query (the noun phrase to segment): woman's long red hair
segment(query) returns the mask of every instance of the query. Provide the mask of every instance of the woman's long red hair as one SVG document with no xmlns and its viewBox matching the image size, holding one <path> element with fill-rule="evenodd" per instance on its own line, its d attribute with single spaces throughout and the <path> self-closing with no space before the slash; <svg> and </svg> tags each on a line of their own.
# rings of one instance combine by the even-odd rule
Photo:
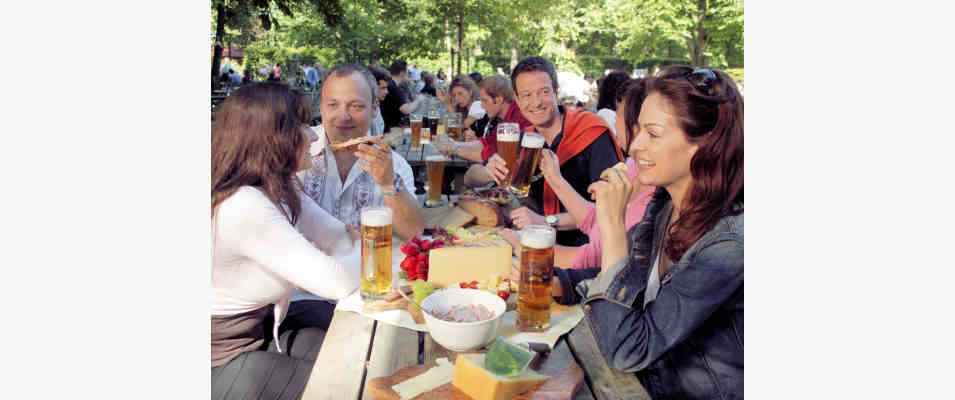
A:
<svg viewBox="0 0 955 400">
<path fill-rule="evenodd" d="M 671 226 L 663 249 L 671 260 L 677 260 L 698 240 L 725 216 L 743 213 L 743 186 L 744 178 L 743 125 L 744 105 L 743 98 L 731 77 L 719 70 L 712 70 L 718 78 L 704 88 L 693 85 L 686 77 L 694 70 L 686 66 L 673 66 L 662 71 L 658 76 L 647 80 L 647 94 L 658 93 L 664 97 L 678 116 L 680 126 L 690 142 L 698 145 L 698 149 L 690 162 L 692 183 L 683 201 L 678 218 Z"/>
</svg>

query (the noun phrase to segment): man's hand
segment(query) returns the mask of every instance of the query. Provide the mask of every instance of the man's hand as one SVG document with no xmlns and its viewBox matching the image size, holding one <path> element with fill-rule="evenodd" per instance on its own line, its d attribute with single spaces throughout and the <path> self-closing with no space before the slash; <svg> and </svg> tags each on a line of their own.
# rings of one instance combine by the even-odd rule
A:
<svg viewBox="0 0 955 400">
<path fill-rule="evenodd" d="M 370 175 L 376 184 L 380 187 L 390 187 L 394 185 L 394 175 L 392 159 L 390 147 L 382 143 L 382 137 L 379 136 L 374 138 L 369 144 L 360 144 L 355 154 L 361 161 L 358 166 Z"/>
<path fill-rule="evenodd" d="M 497 184 L 500 185 L 506 178 L 509 171 L 506 166 L 506 161 L 495 152 L 488 160 L 487 166 L 488 170 L 491 174 Z"/>
<path fill-rule="evenodd" d="M 513 225 L 520 230 L 529 225 L 546 225 L 546 221 L 544 217 L 532 211 L 526 207 L 520 207 L 520 208 L 513 210 L 510 215 Z"/>
<path fill-rule="evenodd" d="M 434 141 L 435 146 L 439 152 L 443 155 L 448 156 L 453 156 L 456 152 L 456 147 L 457 143 L 452 139 L 446 135 L 438 135 Z"/>
<path fill-rule="evenodd" d="M 465 142 L 474 141 L 479 139 L 474 131 L 469 128 L 466 128 L 464 132 L 464 140 Z"/>
</svg>

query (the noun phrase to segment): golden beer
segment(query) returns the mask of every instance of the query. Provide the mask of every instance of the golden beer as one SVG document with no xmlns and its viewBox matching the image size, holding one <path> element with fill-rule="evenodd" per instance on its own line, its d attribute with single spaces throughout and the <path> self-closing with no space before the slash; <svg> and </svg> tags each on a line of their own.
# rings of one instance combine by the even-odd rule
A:
<svg viewBox="0 0 955 400">
<path fill-rule="evenodd" d="M 541 153 L 545 140 L 543 136 L 535 133 L 526 133 L 521 141 L 521 149 L 519 158 L 517 164 L 517 168 L 514 172 L 509 189 L 514 194 L 519 197 L 526 197 L 529 191 L 531 180 L 537 169 L 541 157 Z"/>
<path fill-rule="evenodd" d="M 436 134 L 438 136 L 442 136 L 447 134 L 447 121 L 445 118 L 441 118 L 438 122 Z"/>
<path fill-rule="evenodd" d="M 456 140 L 463 140 L 463 129 L 461 119 L 461 113 L 452 112 L 447 114 L 446 121 L 447 119 L 447 125 L 448 133 L 450 137 Z"/>
<path fill-rule="evenodd" d="M 413 115 L 410 120 L 411 126 L 411 147 L 416 149 L 421 147 L 420 141 L 421 135 L 421 130 L 423 126 L 423 121 L 421 115 Z"/>
<path fill-rule="evenodd" d="M 519 148 L 519 142 L 520 135 L 518 123 L 500 123 L 497 128 L 496 139 L 497 152 L 505 162 L 508 173 L 501 185 L 504 187 L 508 187 L 516 169 L 516 164 Z"/>
<path fill-rule="evenodd" d="M 427 174 L 428 178 L 427 187 L 427 199 L 425 205 L 428 207 L 434 207 L 442 205 L 441 200 L 444 178 L 445 165 L 448 159 L 441 155 L 431 155 L 426 157 Z"/>
<path fill-rule="evenodd" d="M 551 227 L 544 225 L 530 225 L 521 230 L 520 278 L 518 291 L 517 314 L 517 330 L 525 332 L 538 332 L 547 330 L 550 326 L 550 308 L 552 300 L 551 283 L 553 277 L 554 253 L 554 246 L 556 238 L 556 231 Z"/>
<path fill-rule="evenodd" d="M 427 127 L 423 127 L 422 129 L 421 127 L 421 132 L 420 136 L 419 143 L 423 144 L 427 143 L 431 143 L 431 129 Z"/>
<path fill-rule="evenodd" d="M 392 287 L 392 210 L 385 206 L 363 208 L 360 215 L 361 225 L 360 229 L 361 251 L 361 259 L 360 294 L 363 299 L 379 299 L 389 294 Z"/>
</svg>

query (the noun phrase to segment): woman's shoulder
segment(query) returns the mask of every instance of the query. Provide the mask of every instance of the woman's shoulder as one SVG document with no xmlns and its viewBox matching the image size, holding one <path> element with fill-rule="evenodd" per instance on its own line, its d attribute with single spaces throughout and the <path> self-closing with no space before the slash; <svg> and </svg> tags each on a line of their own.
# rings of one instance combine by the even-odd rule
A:
<svg viewBox="0 0 955 400">
<path fill-rule="evenodd" d="M 255 210 L 261 210 L 275 207 L 265 194 L 255 187 L 249 186 L 242 186 L 220 204 L 217 208 L 217 215 L 221 218 L 236 218 L 249 215 Z"/>
</svg>

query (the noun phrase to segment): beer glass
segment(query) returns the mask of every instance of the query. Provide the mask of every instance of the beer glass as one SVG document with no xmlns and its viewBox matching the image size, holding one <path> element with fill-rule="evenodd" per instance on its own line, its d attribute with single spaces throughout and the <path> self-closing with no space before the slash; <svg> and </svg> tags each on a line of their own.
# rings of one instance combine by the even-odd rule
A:
<svg viewBox="0 0 955 400">
<path fill-rule="evenodd" d="M 520 261 L 520 279 L 518 289 L 517 316 L 517 330 L 524 332 L 541 332 L 550 328 L 550 308 L 552 299 L 551 282 L 553 278 L 554 252 L 554 246 L 556 238 L 556 232 L 552 227 L 544 225 L 528 225 L 520 233 L 521 246 Z"/>
<path fill-rule="evenodd" d="M 431 143 L 431 134 L 432 130 L 428 127 L 424 127 L 419 131 L 421 132 L 419 140 L 419 144 Z"/>
<path fill-rule="evenodd" d="M 439 118 L 437 128 L 435 135 L 438 136 L 445 136 L 447 133 L 447 119 L 445 118 Z"/>
<path fill-rule="evenodd" d="M 447 158 L 439 154 L 434 155 L 430 155 L 426 157 L 427 179 L 427 199 L 425 203 L 426 207 L 436 207 L 442 205 L 441 199 L 444 180 L 444 174 Z"/>
<path fill-rule="evenodd" d="M 438 121 L 440 118 L 440 113 L 436 108 L 432 108 L 428 115 L 426 123 L 426 127 L 428 127 L 433 134 L 437 132 Z"/>
<path fill-rule="evenodd" d="M 531 180 L 539 164 L 541 153 L 545 140 L 543 136 L 535 133 L 526 132 L 521 142 L 520 154 L 517 164 L 517 169 L 514 171 L 509 190 L 518 197 L 522 198 L 527 197 L 529 191 Z"/>
<path fill-rule="evenodd" d="M 417 149 L 421 147 L 420 140 L 421 134 L 421 130 L 423 126 L 423 120 L 421 115 L 412 115 L 410 119 L 411 129 L 411 148 Z"/>
<path fill-rule="evenodd" d="M 519 140 L 520 135 L 518 123 L 502 123 L 498 124 L 496 135 L 497 143 L 496 142 L 497 152 L 506 163 L 506 168 L 508 169 L 508 173 L 501 187 L 508 187 L 516 169 L 516 163 L 518 154 Z"/>
<path fill-rule="evenodd" d="M 360 294 L 363 299 L 380 299 L 388 295 L 392 287 L 392 210 L 385 206 L 363 208 L 360 215 L 361 261 Z"/>
<path fill-rule="evenodd" d="M 451 112 L 453 113 L 448 113 L 447 117 L 448 135 L 455 140 L 459 141 L 463 139 L 463 130 L 461 118 L 461 113 Z"/>
</svg>

